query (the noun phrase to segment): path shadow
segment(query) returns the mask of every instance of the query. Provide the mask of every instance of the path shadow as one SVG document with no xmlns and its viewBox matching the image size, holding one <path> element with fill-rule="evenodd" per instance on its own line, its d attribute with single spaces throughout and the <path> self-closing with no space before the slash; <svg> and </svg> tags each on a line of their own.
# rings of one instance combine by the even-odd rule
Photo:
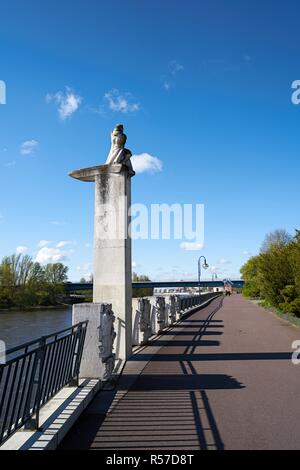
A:
<svg viewBox="0 0 300 470">
<path fill-rule="evenodd" d="M 162 333 L 161 336 L 162 338 L 168 336 L 190 336 L 199 334 L 199 331 L 195 330 L 191 331 L 167 331 Z M 209 336 L 215 336 L 222 335 L 223 333 L 223 331 L 206 331 L 202 333 L 202 335 Z"/>
<path fill-rule="evenodd" d="M 194 339 L 183 341 L 185 340 L 175 340 L 171 339 L 173 340 L 156 340 L 152 343 L 149 343 L 149 345 L 174 347 L 185 346 L 200 346 L 204 347 L 211 346 L 219 346 L 220 342 L 215 340 L 200 340 Z M 176 355 L 180 355 L 180 353 Z"/>
<path fill-rule="evenodd" d="M 143 374 L 138 379 L 133 386 L 131 390 L 167 390 L 171 391 L 178 390 L 196 390 L 237 389 L 245 388 L 244 386 L 231 376 L 220 374 L 211 374 L 175 375 L 167 374 L 161 375 Z"/>
<path fill-rule="evenodd" d="M 290 361 L 292 357 L 292 352 L 257 352 L 252 353 L 212 353 L 190 354 L 184 354 L 178 355 L 174 354 L 160 354 L 158 353 L 153 356 L 145 353 L 141 353 L 135 356 L 132 356 L 131 361 L 145 361 L 150 360 L 154 362 L 158 361 L 174 361 L 178 362 L 180 360 L 177 356 L 181 356 L 181 359 L 195 362 L 196 361 L 246 361 L 269 360 L 286 360 Z"/>
</svg>

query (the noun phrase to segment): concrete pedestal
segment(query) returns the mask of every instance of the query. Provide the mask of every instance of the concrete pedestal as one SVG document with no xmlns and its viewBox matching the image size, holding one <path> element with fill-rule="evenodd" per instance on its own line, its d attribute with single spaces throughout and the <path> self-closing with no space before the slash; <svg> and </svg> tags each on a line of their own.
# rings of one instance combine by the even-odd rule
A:
<svg viewBox="0 0 300 470">
<path fill-rule="evenodd" d="M 82 304 L 73 305 L 73 315 L 72 320 L 73 324 L 88 320 L 87 329 L 79 376 L 81 378 L 92 378 L 105 381 L 111 378 L 115 362 L 115 357 L 113 350 L 115 336 L 114 327 L 115 316 L 107 304 L 84 303 Z"/>
<path fill-rule="evenodd" d="M 131 238 L 127 236 L 130 219 L 129 210 L 131 203 L 131 179 L 125 166 L 114 164 L 93 167 L 71 172 L 70 176 L 79 180 L 95 183 L 94 245 L 94 275 L 93 302 L 98 303 L 111 303 L 116 318 L 115 327 L 117 335 L 115 345 L 116 360 L 124 361 L 132 354 L 132 307 L 131 303 L 132 295 Z"/>
</svg>

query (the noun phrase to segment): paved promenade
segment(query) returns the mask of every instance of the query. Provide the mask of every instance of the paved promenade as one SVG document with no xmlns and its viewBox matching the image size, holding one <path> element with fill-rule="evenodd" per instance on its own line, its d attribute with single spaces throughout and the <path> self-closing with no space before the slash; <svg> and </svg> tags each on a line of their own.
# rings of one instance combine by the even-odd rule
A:
<svg viewBox="0 0 300 470">
<path fill-rule="evenodd" d="M 217 298 L 207 306 L 176 325 L 148 346 L 140 349 L 127 364 L 116 393 L 102 391 L 62 443 L 61 449 L 159 449 L 166 450 L 229 449 L 300 449 L 300 367 L 291 363 L 291 345 L 294 340 L 300 340 L 300 330 L 238 295 L 233 295 L 229 298 Z M 108 414 L 103 416 L 103 403 L 107 400 L 107 405 L 114 398 Z"/>
</svg>

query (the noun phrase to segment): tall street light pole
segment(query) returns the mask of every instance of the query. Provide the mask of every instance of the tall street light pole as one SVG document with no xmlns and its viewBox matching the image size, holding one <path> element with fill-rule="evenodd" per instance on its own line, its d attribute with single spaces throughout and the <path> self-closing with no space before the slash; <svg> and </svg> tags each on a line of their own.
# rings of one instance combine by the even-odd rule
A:
<svg viewBox="0 0 300 470">
<path fill-rule="evenodd" d="M 200 296 L 201 292 L 200 282 L 201 278 L 201 259 L 203 258 L 204 261 L 202 266 L 205 270 L 206 269 L 210 266 L 207 263 L 205 256 L 200 256 L 198 260 L 198 275 L 199 293 Z"/>
</svg>

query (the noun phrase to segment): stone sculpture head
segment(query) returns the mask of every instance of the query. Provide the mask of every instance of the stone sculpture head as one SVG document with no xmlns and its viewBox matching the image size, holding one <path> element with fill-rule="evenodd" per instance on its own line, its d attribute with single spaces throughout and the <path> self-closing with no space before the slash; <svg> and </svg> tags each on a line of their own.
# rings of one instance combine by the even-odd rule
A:
<svg viewBox="0 0 300 470">
<path fill-rule="evenodd" d="M 126 143 L 127 137 L 124 133 L 124 128 L 122 124 L 117 124 L 113 130 L 112 133 L 112 141 L 113 145 L 118 147 L 123 149 Z"/>
</svg>

